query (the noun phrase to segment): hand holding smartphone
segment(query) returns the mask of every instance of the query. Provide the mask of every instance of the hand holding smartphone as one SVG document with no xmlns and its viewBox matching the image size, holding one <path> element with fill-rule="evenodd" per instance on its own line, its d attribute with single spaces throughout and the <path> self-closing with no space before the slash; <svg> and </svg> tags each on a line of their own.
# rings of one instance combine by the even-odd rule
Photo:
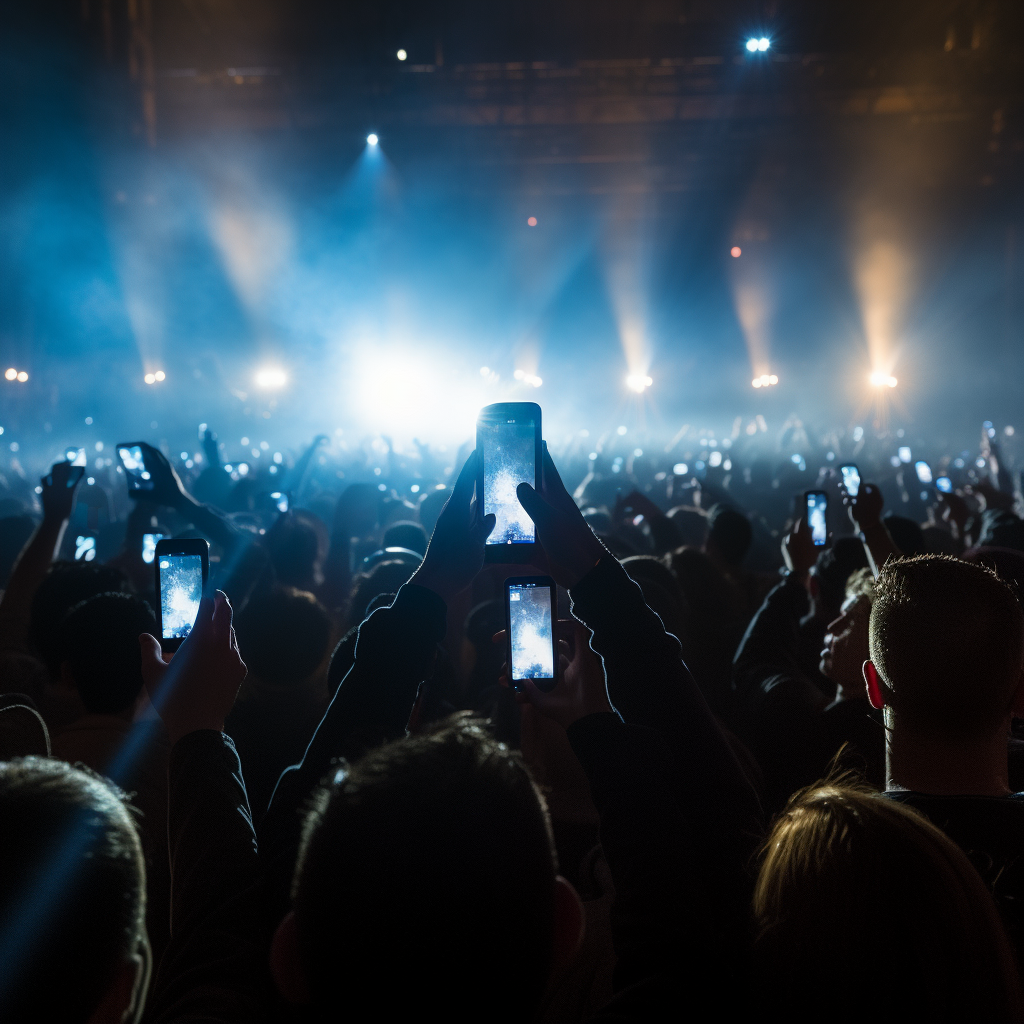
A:
<svg viewBox="0 0 1024 1024">
<path fill-rule="evenodd" d="M 810 529 L 814 546 L 821 547 L 827 543 L 828 536 L 827 525 L 827 513 L 828 497 L 825 491 L 807 491 L 805 495 L 805 511 L 807 524 Z"/>
<path fill-rule="evenodd" d="M 508 678 L 514 689 L 519 689 L 521 683 L 529 679 L 542 691 L 550 691 L 556 686 L 558 664 L 555 631 L 555 612 L 556 592 L 554 580 L 546 576 L 530 576 L 505 579 L 505 593 Z"/>
<path fill-rule="evenodd" d="M 209 565 L 209 544 L 201 539 L 158 540 L 155 550 L 157 592 L 159 596 L 158 609 L 159 638 L 163 652 L 175 651 L 189 634 L 194 624 L 208 579 Z"/>
<path fill-rule="evenodd" d="M 129 493 L 153 491 L 155 486 L 151 471 L 146 467 L 144 452 L 141 442 L 129 442 L 118 444 L 117 449 L 127 479 Z"/>
<path fill-rule="evenodd" d="M 480 467 L 477 482 L 477 494 L 482 503 L 482 515 L 494 514 L 497 523 L 485 543 L 485 560 L 491 562 L 529 562 L 536 543 L 535 525 L 517 498 L 516 488 L 522 481 L 538 488 L 542 456 L 541 437 L 541 409 L 536 403 L 500 403 L 484 407 L 477 420 L 477 450 L 480 455 Z"/>
</svg>

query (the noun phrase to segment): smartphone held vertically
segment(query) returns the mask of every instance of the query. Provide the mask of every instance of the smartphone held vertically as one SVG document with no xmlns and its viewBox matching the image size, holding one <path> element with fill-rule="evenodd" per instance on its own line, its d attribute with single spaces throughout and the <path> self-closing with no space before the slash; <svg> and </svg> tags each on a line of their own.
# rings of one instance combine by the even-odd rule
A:
<svg viewBox="0 0 1024 1024">
<path fill-rule="evenodd" d="M 843 486 L 850 497 L 857 497 L 859 491 L 861 480 L 858 468 L 856 464 L 845 464 L 840 466 L 840 470 L 842 477 Z"/>
<path fill-rule="evenodd" d="M 150 472 L 146 467 L 144 451 L 140 442 L 118 443 L 117 450 L 127 479 L 129 493 L 143 492 L 153 490 L 155 485 Z"/>
<path fill-rule="evenodd" d="M 805 495 L 806 521 L 811 533 L 812 541 L 815 546 L 824 546 L 827 542 L 828 537 L 827 526 L 827 510 L 828 500 L 827 493 L 823 491 L 807 491 Z"/>
<path fill-rule="evenodd" d="M 534 403 L 501 403 L 484 407 L 477 420 L 477 450 L 481 461 L 477 482 L 477 495 L 482 504 L 482 515 L 495 514 L 495 527 L 485 542 L 485 559 L 490 562 L 529 562 L 536 540 L 534 524 L 518 500 L 516 489 L 522 481 L 538 488 L 542 455 L 540 407 Z"/>
<path fill-rule="evenodd" d="M 557 681 L 557 653 L 555 632 L 556 585 L 549 576 L 527 576 L 506 579 L 504 586 L 506 613 L 507 659 L 509 679 L 515 689 L 528 678 L 540 689 L 547 691 L 553 689 Z"/>
<path fill-rule="evenodd" d="M 193 627 L 207 582 L 209 569 L 209 545 L 204 539 L 158 540 L 155 550 L 155 560 L 157 579 L 159 637 L 163 651 L 176 651 Z"/>
</svg>

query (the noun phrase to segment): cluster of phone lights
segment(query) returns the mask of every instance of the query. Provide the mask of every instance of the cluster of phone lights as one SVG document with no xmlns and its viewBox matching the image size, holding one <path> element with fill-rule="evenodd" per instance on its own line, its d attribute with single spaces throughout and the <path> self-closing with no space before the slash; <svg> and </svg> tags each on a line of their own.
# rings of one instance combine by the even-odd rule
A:
<svg viewBox="0 0 1024 1024">
<path fill-rule="evenodd" d="M 152 385 L 158 382 L 163 382 L 166 378 L 166 374 L 162 369 L 154 372 L 146 373 L 144 377 L 144 382 L 148 385 Z"/>
<path fill-rule="evenodd" d="M 752 386 L 755 388 L 767 387 L 777 385 L 780 379 L 775 375 L 762 374 L 761 376 L 752 380 Z"/>
<path fill-rule="evenodd" d="M 28 382 L 29 377 L 27 371 L 22 370 L 20 371 L 13 367 L 7 369 L 4 376 L 9 381 L 16 381 L 22 383 Z"/>
<path fill-rule="evenodd" d="M 896 378 L 888 374 L 875 372 L 870 375 L 869 379 L 872 386 L 880 388 L 883 387 L 895 388 L 898 383 Z"/>
</svg>

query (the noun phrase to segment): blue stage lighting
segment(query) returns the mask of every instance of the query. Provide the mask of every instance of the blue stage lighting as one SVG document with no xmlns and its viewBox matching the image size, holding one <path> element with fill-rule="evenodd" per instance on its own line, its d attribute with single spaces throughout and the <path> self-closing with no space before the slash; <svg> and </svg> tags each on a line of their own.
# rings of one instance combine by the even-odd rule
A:
<svg viewBox="0 0 1024 1024">
<path fill-rule="evenodd" d="M 746 43 L 746 48 L 750 53 L 757 52 L 758 48 L 758 40 L 755 38 L 749 38 Z"/>
<path fill-rule="evenodd" d="M 371 133 L 367 136 L 366 141 L 369 146 L 373 147 L 377 146 L 379 140 L 377 134 Z"/>
</svg>

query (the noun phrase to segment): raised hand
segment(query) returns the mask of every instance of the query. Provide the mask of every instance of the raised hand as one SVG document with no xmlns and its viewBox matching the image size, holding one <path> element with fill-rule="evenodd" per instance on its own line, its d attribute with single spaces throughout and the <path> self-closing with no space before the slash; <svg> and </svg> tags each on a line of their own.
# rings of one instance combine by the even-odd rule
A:
<svg viewBox="0 0 1024 1024">
<path fill-rule="evenodd" d="M 495 515 L 481 516 L 479 502 L 471 498 L 478 471 L 478 453 L 474 451 L 463 466 L 451 495 L 440 513 L 423 560 L 410 582 L 435 591 L 447 602 L 470 584 L 482 567 L 484 559 L 484 543 L 494 527 Z"/>
<path fill-rule="evenodd" d="M 206 597 L 201 601 L 195 625 L 169 663 L 164 661 L 158 640 L 149 634 L 140 635 L 143 679 L 151 702 L 167 728 L 171 743 L 194 731 L 209 729 L 223 732 L 225 720 L 233 705 L 239 688 L 248 671 L 239 653 L 232 624 L 232 609 L 226 594 L 218 590 L 214 598 Z"/>
<path fill-rule="evenodd" d="M 543 453 L 543 491 L 539 493 L 527 483 L 518 484 L 517 495 L 521 504 L 536 526 L 538 541 L 546 557 L 547 566 L 556 582 L 568 589 L 580 581 L 607 552 L 584 519 L 580 510 L 566 489 L 551 459 L 545 442 Z"/>
<path fill-rule="evenodd" d="M 849 495 L 844 486 L 840 488 L 843 494 L 843 503 L 847 507 L 850 518 L 854 525 L 863 532 L 880 524 L 883 505 L 883 497 L 878 487 L 872 483 L 862 483 L 856 497 Z"/>
<path fill-rule="evenodd" d="M 153 486 L 150 490 L 129 492 L 133 498 L 151 501 L 157 504 L 177 509 L 190 500 L 182 482 L 166 457 L 156 448 L 144 442 L 139 443 L 143 452 L 145 465 L 151 476 Z"/>
<path fill-rule="evenodd" d="M 800 516 L 796 520 L 792 528 L 783 540 L 782 545 L 782 555 L 787 568 L 802 581 L 806 579 L 811 567 L 815 564 L 819 549 L 814 545 L 812 532 L 804 517 Z"/>
<path fill-rule="evenodd" d="M 605 672 L 601 660 L 589 645 L 591 631 L 574 619 L 571 624 L 573 632 L 573 643 L 571 651 L 565 641 L 560 641 L 558 681 L 553 689 L 546 692 L 541 690 L 530 680 L 520 681 L 515 699 L 521 704 L 530 704 L 540 714 L 567 728 L 578 720 L 592 714 L 614 712 L 607 691 Z M 560 627 L 570 627 L 569 622 L 559 622 Z"/>
<path fill-rule="evenodd" d="M 63 461 L 54 464 L 49 474 L 40 481 L 42 490 L 40 496 L 45 519 L 55 523 L 62 523 L 70 517 L 85 471 L 80 467 L 75 467 L 69 462 Z"/>
</svg>

